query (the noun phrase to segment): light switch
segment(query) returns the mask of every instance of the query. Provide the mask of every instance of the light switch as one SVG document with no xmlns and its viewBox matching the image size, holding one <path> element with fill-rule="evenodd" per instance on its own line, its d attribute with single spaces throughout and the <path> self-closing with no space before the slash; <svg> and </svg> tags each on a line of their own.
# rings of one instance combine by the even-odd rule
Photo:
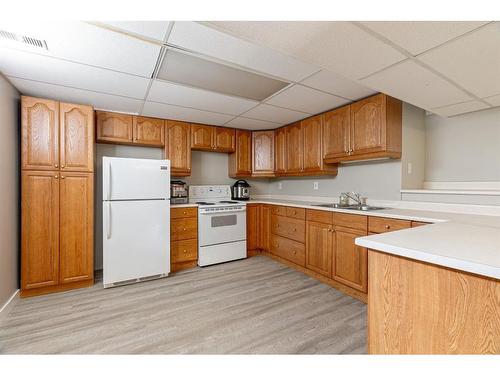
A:
<svg viewBox="0 0 500 375">
<path fill-rule="evenodd" d="M 410 175 L 412 174 L 412 164 L 413 163 L 409 162 L 407 164 L 407 174 Z"/>
<path fill-rule="evenodd" d="M 318 190 L 319 188 L 319 183 L 316 181 L 314 181 L 313 184 L 313 188 L 314 190 Z"/>
<path fill-rule="evenodd" d="M 278 190 L 282 190 L 282 182 L 279 182 L 278 185 Z"/>
</svg>

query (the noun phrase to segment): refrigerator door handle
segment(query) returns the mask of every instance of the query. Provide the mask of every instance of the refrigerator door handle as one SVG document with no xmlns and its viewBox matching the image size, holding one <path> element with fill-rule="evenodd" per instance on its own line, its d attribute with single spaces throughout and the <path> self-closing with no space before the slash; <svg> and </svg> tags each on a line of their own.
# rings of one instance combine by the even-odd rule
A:
<svg viewBox="0 0 500 375">
<path fill-rule="evenodd" d="M 109 163 L 108 166 L 108 183 L 107 196 L 107 200 L 110 200 L 111 198 L 111 189 L 112 177 L 111 179 L 112 170 L 111 163 Z"/>
<path fill-rule="evenodd" d="M 111 237 L 111 202 L 107 202 L 107 206 L 108 210 L 107 215 L 107 220 L 106 233 L 107 239 L 110 239 Z"/>
</svg>

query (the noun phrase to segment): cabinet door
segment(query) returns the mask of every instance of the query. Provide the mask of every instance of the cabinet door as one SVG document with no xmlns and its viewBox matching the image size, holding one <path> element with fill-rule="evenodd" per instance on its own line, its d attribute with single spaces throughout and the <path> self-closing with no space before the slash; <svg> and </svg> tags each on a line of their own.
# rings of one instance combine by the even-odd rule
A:
<svg viewBox="0 0 500 375">
<path fill-rule="evenodd" d="M 59 169 L 59 104 L 57 101 L 47 100 L 23 96 L 22 99 L 21 131 L 22 135 L 21 147 L 22 151 L 22 169 L 51 170 L 55 170 Z"/>
<path fill-rule="evenodd" d="M 287 156 L 286 139 L 286 128 L 280 128 L 275 131 L 275 175 L 284 175 L 287 170 L 287 165 L 286 160 Z"/>
<path fill-rule="evenodd" d="M 58 277 L 59 271 L 59 171 L 22 171 L 22 198 L 21 207 L 22 213 L 21 258 L 21 289 L 24 290 L 57 285 L 59 281 Z"/>
<path fill-rule="evenodd" d="M 220 127 L 215 127 L 215 150 L 220 152 L 224 152 L 231 153 L 235 151 L 235 129 L 226 128 Z"/>
<path fill-rule="evenodd" d="M 367 292 L 367 250 L 366 248 L 355 245 L 355 239 L 360 236 L 365 236 L 367 233 L 363 231 L 337 227 L 335 230 L 335 239 L 332 269 L 333 278 L 338 281 L 363 292 Z"/>
<path fill-rule="evenodd" d="M 215 148 L 214 143 L 214 132 L 215 128 L 211 126 L 205 125 L 195 124 L 191 124 L 191 148 L 198 150 L 212 150 Z"/>
<path fill-rule="evenodd" d="M 271 207 L 267 205 L 260 205 L 259 229 L 259 242 L 258 247 L 261 249 L 269 252 L 271 247 Z"/>
<path fill-rule="evenodd" d="M 302 121 L 303 147 L 303 172 L 317 172 L 323 169 L 322 135 L 322 116 L 315 116 Z"/>
<path fill-rule="evenodd" d="M 96 111 L 96 118 L 97 126 L 96 124 L 97 142 L 124 143 L 133 143 L 133 116 L 131 115 L 108 112 Z"/>
<path fill-rule="evenodd" d="M 252 132 L 252 175 L 257 176 L 274 176 L 274 165 L 275 167 L 274 158 L 274 131 L 256 131 Z"/>
<path fill-rule="evenodd" d="M 229 155 L 228 164 L 229 177 L 238 177 L 251 176 L 251 132 L 244 130 L 236 130 L 236 138 L 235 143 L 236 147 L 235 152 Z"/>
<path fill-rule="evenodd" d="M 155 146 L 160 147 L 164 146 L 165 142 L 165 131 L 164 120 L 155 118 L 151 118 L 138 116 L 134 116 L 133 137 L 133 142 L 137 144 L 148 146 Z"/>
<path fill-rule="evenodd" d="M 94 119 L 93 108 L 89 106 L 80 105 L 65 103 L 60 103 L 60 164 L 61 170 L 69 171 L 92 172 L 94 168 Z"/>
<path fill-rule="evenodd" d="M 345 106 L 328 112 L 323 115 L 323 153 L 324 158 L 339 158 L 348 155 L 349 147 L 350 117 L 350 106 Z"/>
<path fill-rule="evenodd" d="M 252 205 L 247 205 L 246 209 L 247 227 L 247 250 L 254 250 L 258 248 L 259 224 L 259 205 L 254 204 Z"/>
<path fill-rule="evenodd" d="M 306 267 L 323 275 L 331 278 L 332 274 L 332 263 L 333 241 L 333 226 L 330 224 L 315 222 L 307 222 L 306 233 Z"/>
<path fill-rule="evenodd" d="M 362 154 L 379 151 L 384 149 L 385 129 L 385 102 L 383 94 L 379 94 L 360 101 L 356 102 L 351 105 L 351 130 L 350 134 L 351 154 L 353 155 Z"/>
<path fill-rule="evenodd" d="M 303 136 L 301 122 L 286 126 L 286 145 L 287 153 L 286 151 L 287 174 L 299 174 L 303 169 Z"/>
<path fill-rule="evenodd" d="M 172 176 L 189 176 L 191 172 L 191 139 L 190 124 L 183 122 L 171 120 L 167 120 L 166 131 L 165 154 L 165 158 L 171 161 Z"/>
<path fill-rule="evenodd" d="M 93 174 L 89 173 L 65 172 L 60 175 L 60 240 L 59 249 L 60 269 L 59 276 L 61 285 L 62 284 L 93 279 L 93 258 L 94 254 L 93 245 Z"/>
</svg>

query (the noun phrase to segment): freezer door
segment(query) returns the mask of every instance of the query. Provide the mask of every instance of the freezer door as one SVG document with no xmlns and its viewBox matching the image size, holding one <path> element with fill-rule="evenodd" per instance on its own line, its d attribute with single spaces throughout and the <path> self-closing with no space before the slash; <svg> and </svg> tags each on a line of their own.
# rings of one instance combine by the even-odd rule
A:
<svg viewBox="0 0 500 375">
<path fill-rule="evenodd" d="M 140 278 L 170 273 L 170 202 L 166 200 L 155 200 L 153 201 L 108 201 L 103 203 L 103 282 L 106 287 L 113 283 L 127 281 Z"/>
<path fill-rule="evenodd" d="M 127 200 L 150 199 L 166 199 L 170 198 L 170 160 L 141 159 L 125 158 L 103 157 L 102 163 L 103 177 L 103 200 Z"/>
</svg>

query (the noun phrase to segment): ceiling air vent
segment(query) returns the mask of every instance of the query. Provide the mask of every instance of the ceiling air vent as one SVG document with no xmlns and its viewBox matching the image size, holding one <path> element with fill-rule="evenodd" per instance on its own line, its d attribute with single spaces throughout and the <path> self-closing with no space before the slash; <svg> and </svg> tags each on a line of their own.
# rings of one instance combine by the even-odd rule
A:
<svg viewBox="0 0 500 375">
<path fill-rule="evenodd" d="M 41 48 L 47 50 L 48 50 L 47 44 L 45 40 L 41 40 L 36 38 L 31 37 L 17 34 L 3 30 L 0 30 L 0 38 L 14 42 L 22 43 L 31 47 L 37 48 Z"/>
</svg>

